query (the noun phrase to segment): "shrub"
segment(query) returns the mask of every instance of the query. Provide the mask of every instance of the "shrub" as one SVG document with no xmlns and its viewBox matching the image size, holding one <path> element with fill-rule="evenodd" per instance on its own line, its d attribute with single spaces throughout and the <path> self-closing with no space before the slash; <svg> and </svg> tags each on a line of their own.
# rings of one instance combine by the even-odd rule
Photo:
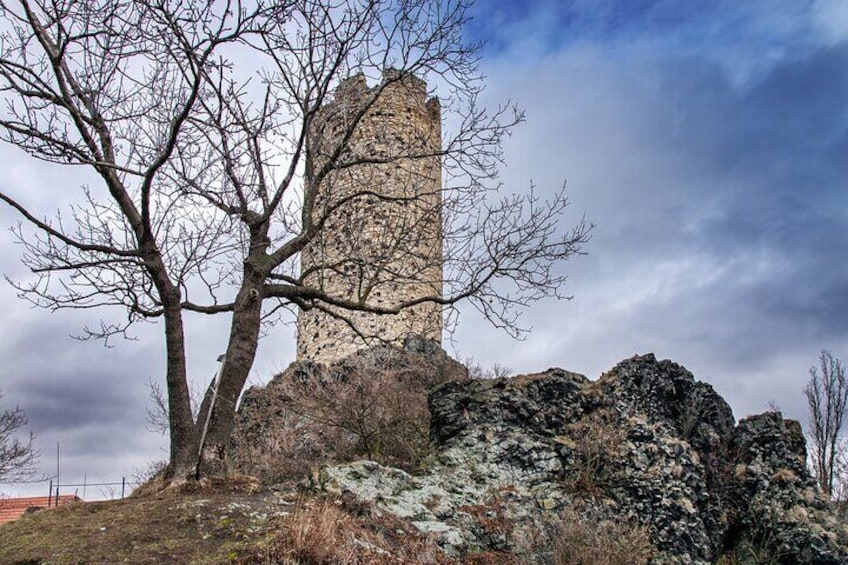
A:
<svg viewBox="0 0 848 565">
<path fill-rule="evenodd" d="M 234 440 L 237 445 L 237 464 L 240 471 L 258 476 L 266 483 L 302 478 L 317 466 L 365 458 L 410 471 L 418 471 L 430 453 L 429 433 L 430 416 L 427 404 L 427 392 L 433 387 L 446 381 L 467 378 L 467 369 L 442 353 L 425 353 L 382 346 L 355 353 L 339 363 L 328 366 L 306 363 L 296 363 L 262 390 L 250 390 L 243 401 Z"/>
<path fill-rule="evenodd" d="M 616 424 L 613 413 L 609 409 L 603 408 L 592 412 L 580 420 L 569 425 L 567 429 L 569 436 L 574 438 L 573 447 L 575 459 L 572 469 L 572 475 L 568 478 L 571 488 L 576 492 L 598 495 L 613 482 L 616 470 L 615 459 L 625 439 L 625 434 L 622 428 Z"/>
<path fill-rule="evenodd" d="M 730 553 L 722 556 L 717 562 L 718 565 L 776 565 L 781 563 L 779 557 L 770 554 L 768 549 L 762 548 L 753 543 L 747 541 L 743 541 Z"/>
<path fill-rule="evenodd" d="M 404 565 L 412 564 L 436 565 L 452 563 L 430 540 L 418 534 L 404 532 L 399 524 L 383 523 L 369 516 L 357 517 L 346 511 L 341 501 L 330 499 L 316 500 L 300 500 L 293 512 L 283 520 L 263 555 L 249 556 L 238 561 L 242 565 L 255 565 L 271 563 L 306 565 Z"/>
<path fill-rule="evenodd" d="M 594 510 L 585 510 L 579 513 L 575 510 L 568 510 L 560 516 L 558 524 L 553 528 L 551 543 L 553 565 L 616 565 L 627 564 L 638 565 L 646 563 L 656 554 L 651 544 L 648 529 L 641 525 L 625 520 L 615 521 Z"/>
<path fill-rule="evenodd" d="M 342 461 L 363 457 L 407 470 L 417 470 L 429 453 L 429 431 L 430 417 L 427 405 L 427 392 L 434 386 L 446 380 L 444 375 L 427 367 L 408 363 L 411 354 L 399 355 L 397 351 L 386 347 L 367 350 L 351 356 L 338 365 L 331 366 L 318 380 L 296 383 L 289 405 L 291 411 L 323 430 L 323 435 L 333 440 L 334 460 Z"/>
<path fill-rule="evenodd" d="M 293 412 L 317 425 L 336 432 L 336 449 L 340 460 L 358 456 L 409 469 L 417 467 L 428 453 L 429 439 L 429 415 L 426 402 L 427 389 L 414 382 L 406 381 L 387 370 L 369 371 L 360 366 L 353 365 L 341 374 L 321 383 L 304 387 L 293 397 L 290 407 Z"/>
<path fill-rule="evenodd" d="M 513 373 L 512 369 L 497 363 L 488 368 L 483 366 L 472 358 L 467 358 L 464 363 L 470 379 L 479 380 L 506 378 L 511 377 Z"/>
<path fill-rule="evenodd" d="M 782 527 L 777 515 L 764 505 L 762 501 L 756 499 L 749 502 L 745 512 L 746 516 L 740 523 L 739 516 L 733 516 L 726 537 L 728 544 L 726 553 L 717 562 L 722 565 L 769 565 L 787 562 L 787 555 L 781 543 L 778 534 Z"/>
</svg>

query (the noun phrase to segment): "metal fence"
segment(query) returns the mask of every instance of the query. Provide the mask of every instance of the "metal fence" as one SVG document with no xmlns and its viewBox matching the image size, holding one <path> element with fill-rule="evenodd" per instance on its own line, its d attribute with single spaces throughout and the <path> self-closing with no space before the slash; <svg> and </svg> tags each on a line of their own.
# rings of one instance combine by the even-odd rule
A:
<svg viewBox="0 0 848 565">
<path fill-rule="evenodd" d="M 129 480 L 125 477 L 121 477 L 121 481 L 107 482 L 98 482 L 92 483 L 85 480 L 81 483 L 60 483 L 54 480 L 54 478 L 49 479 L 48 496 L 48 508 L 58 506 L 60 498 L 60 493 L 61 489 L 74 489 L 73 494 L 84 500 L 86 499 L 86 490 L 90 487 L 111 489 L 110 496 L 103 498 L 117 498 L 117 488 L 120 487 L 120 498 L 123 499 L 128 494 L 127 489 L 131 489 L 142 484 L 134 480 Z M 78 493 L 80 488 L 82 488 L 82 494 Z M 69 494 L 67 490 L 64 490 L 65 494 Z"/>
</svg>

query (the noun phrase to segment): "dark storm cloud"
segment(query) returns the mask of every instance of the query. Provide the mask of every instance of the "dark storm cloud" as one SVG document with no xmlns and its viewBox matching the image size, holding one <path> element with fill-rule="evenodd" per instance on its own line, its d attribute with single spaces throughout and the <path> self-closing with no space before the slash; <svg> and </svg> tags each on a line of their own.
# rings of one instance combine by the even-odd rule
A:
<svg viewBox="0 0 848 565">
<path fill-rule="evenodd" d="M 598 224 L 587 257 L 561 267 L 572 276 L 567 291 L 575 301 L 533 309 L 526 318 L 537 330 L 524 343 L 496 348 L 501 361 L 523 371 L 522 358 L 540 362 L 532 370 L 558 364 L 595 376 L 626 356 L 651 351 L 682 363 L 717 386 L 743 416 L 774 398 L 795 418 L 804 415 L 799 393 L 818 348 L 848 349 L 847 309 L 848 267 L 839 259 L 848 253 L 848 157 L 845 144 L 848 125 L 848 43 L 819 34 L 813 11 L 826 3 L 784 2 L 777 11 L 760 2 L 738 7 L 716 3 L 703 17 L 680 20 L 632 15 L 627 34 L 567 36 L 571 29 L 536 16 L 532 23 L 546 38 L 559 29 L 564 37 L 555 47 L 528 39 L 509 43 L 486 68 L 493 84 L 492 99 L 509 96 L 527 109 L 528 121 L 507 145 L 507 185 L 520 187 L 531 177 L 541 186 L 556 186 L 567 176 L 573 205 Z M 491 33 L 504 35 L 538 13 L 519 15 Z"/>
<path fill-rule="evenodd" d="M 140 328 L 138 342 L 119 343 L 113 349 L 96 342 L 80 342 L 69 337 L 80 333 L 84 325 L 97 325 L 100 316 L 108 316 L 110 312 L 61 310 L 54 312 L 34 307 L 16 296 L 15 288 L 3 281 L 0 285 L 0 301 L 3 305 L 3 317 L 0 323 L 0 389 L 4 395 L 0 408 L 18 405 L 25 411 L 29 421 L 28 430 L 35 433 L 35 444 L 41 455 L 41 475 L 47 477 L 55 474 L 57 444 L 61 445 L 61 463 L 63 482 L 76 482 L 102 475 L 101 480 L 112 480 L 143 466 L 146 460 L 158 456 L 162 438 L 144 430 L 148 377 L 158 377 L 162 370 L 161 354 L 157 350 L 158 334 L 148 335 L 149 328 Z M 11 163 L 12 176 L 5 176 L 2 185 L 28 179 L 33 190 L 19 192 L 24 198 L 35 203 L 45 216 L 51 216 L 61 203 L 59 199 L 47 199 L 36 187 L 55 187 L 55 171 L 43 171 L 31 163 L 21 162 L 20 156 L 5 150 L 0 155 Z M 13 245 L 13 237 L 6 231 L 0 233 L 0 262 L 3 274 L 24 283 L 31 276 L 20 260 L 21 247 Z M 13 486 L 0 484 L 0 490 L 8 494 L 43 495 L 47 482 Z M 19 219 L 4 207 L 0 212 L 4 226 L 14 225 Z M 61 182 L 78 182 L 72 173 Z M 61 193 L 67 196 L 73 186 L 62 187 Z M 86 496 L 103 496 L 90 489 Z"/>
<path fill-rule="evenodd" d="M 148 404 L 146 384 L 148 376 L 158 377 L 161 363 L 155 347 L 146 347 L 144 341 L 119 344 L 110 350 L 96 343 L 80 343 L 67 336 L 79 330 L 81 321 L 71 312 L 50 313 L 42 310 L 29 310 L 21 301 L 7 302 L 7 311 L 17 311 L 14 338 L 6 331 L 0 350 L 3 377 L 0 383 L 7 401 L 22 406 L 29 420 L 28 429 L 36 434 L 36 446 L 41 453 L 41 476 L 50 477 L 55 474 L 57 444 L 61 446 L 62 484 L 83 482 L 114 481 L 145 465 L 148 460 L 162 457 L 161 449 L 164 438 L 145 429 L 146 408 Z M 43 494 L 47 482 L 14 486 L 0 485 L 0 490 L 10 494 L 32 495 Z M 90 498 L 106 496 L 95 489 L 89 489 L 85 495 Z"/>
<path fill-rule="evenodd" d="M 25 407 L 32 428 L 40 435 L 71 435 L 82 429 L 96 426 L 111 430 L 144 425 L 144 406 L 137 401 L 146 396 L 147 377 L 155 377 L 160 369 L 158 359 L 145 359 L 144 347 L 136 343 L 128 344 L 126 349 L 108 349 L 94 342 L 77 342 L 68 335 L 79 331 L 78 320 L 71 320 L 61 314 L 50 315 L 46 312 L 32 311 L 31 315 L 41 324 L 20 324 L 13 336 L 8 333 L 0 347 L 0 356 L 6 368 L 3 389 L 6 396 Z M 94 447 L 102 442 L 92 441 Z"/>
<path fill-rule="evenodd" d="M 848 255 L 848 206 L 848 153 L 841 154 L 848 125 L 848 42 L 816 53 L 807 58 L 777 67 L 768 76 L 737 98 L 727 109 L 728 118 L 718 139 L 715 166 L 718 172 L 716 189 L 722 192 L 724 200 L 720 217 L 705 223 L 699 235 L 704 250 L 715 255 L 728 254 L 741 248 L 770 250 L 786 264 L 780 276 L 765 281 L 746 296 L 768 318 L 793 318 L 802 326 L 817 325 L 819 332 L 826 335 L 848 337 L 848 326 L 838 321 L 848 315 L 845 300 L 840 299 L 840 290 L 848 287 L 848 264 L 839 259 Z"/>
</svg>

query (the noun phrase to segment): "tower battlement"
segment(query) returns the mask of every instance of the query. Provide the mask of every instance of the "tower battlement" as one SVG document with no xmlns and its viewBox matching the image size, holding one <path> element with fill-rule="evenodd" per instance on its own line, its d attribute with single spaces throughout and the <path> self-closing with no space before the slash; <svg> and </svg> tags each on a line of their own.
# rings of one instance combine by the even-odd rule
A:
<svg viewBox="0 0 848 565">
<path fill-rule="evenodd" d="M 306 283 L 344 301 L 387 308 L 425 297 L 442 296 L 442 275 L 441 114 L 438 98 L 428 98 L 425 80 L 391 70 L 384 72 L 383 84 L 369 88 L 363 74 L 350 77 L 338 86 L 331 101 L 323 106 L 315 117 L 307 141 L 307 179 L 313 179 L 335 158 L 332 170 L 320 180 L 315 201 L 309 204 L 313 223 L 326 218 L 324 227 L 301 254 L 301 271 Z M 377 342 L 401 343 L 411 333 L 441 342 L 442 330 L 441 305 L 425 301 L 392 315 L 352 311 L 328 306 L 301 311 L 298 318 L 298 359 L 329 363 Z M 360 119 L 345 145 L 344 138 L 360 113 Z"/>
</svg>

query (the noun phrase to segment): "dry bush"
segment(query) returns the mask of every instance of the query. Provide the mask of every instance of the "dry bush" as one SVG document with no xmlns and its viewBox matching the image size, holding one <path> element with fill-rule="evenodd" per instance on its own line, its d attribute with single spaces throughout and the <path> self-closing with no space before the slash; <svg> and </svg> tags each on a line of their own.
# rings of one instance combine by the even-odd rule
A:
<svg viewBox="0 0 848 565">
<path fill-rule="evenodd" d="M 166 487 L 165 474 L 169 463 L 163 459 L 154 459 L 146 462 L 144 466 L 135 470 L 131 475 L 131 479 L 130 484 L 136 485 L 129 496 L 143 496 L 159 492 Z"/>
<path fill-rule="evenodd" d="M 503 365 L 496 363 L 490 367 L 485 367 L 472 358 L 468 358 L 463 362 L 467 369 L 469 378 L 473 380 L 483 380 L 503 378 L 510 378 L 513 374 L 513 370 Z"/>
<path fill-rule="evenodd" d="M 352 456 L 354 451 L 350 440 L 339 430 L 317 425 L 310 420 L 294 412 L 287 406 L 281 408 L 276 415 L 263 422 L 258 422 L 254 430 L 237 430 L 235 436 L 238 446 L 236 462 L 236 469 L 242 472 L 255 475 L 265 484 L 273 484 L 293 480 L 298 480 L 310 475 L 314 468 L 326 463 L 331 463 Z"/>
<path fill-rule="evenodd" d="M 624 430 L 616 424 L 613 413 L 607 408 L 594 411 L 580 420 L 569 425 L 567 429 L 569 436 L 574 438 L 575 459 L 569 481 L 572 490 L 593 495 L 598 495 L 613 482 L 616 470 L 614 457 L 619 453 L 626 436 Z"/>
<path fill-rule="evenodd" d="M 596 511 L 588 510 L 580 512 L 569 510 L 560 516 L 559 522 L 553 530 L 551 544 L 553 565 L 638 565 L 647 563 L 656 552 L 651 544 L 648 528 L 628 521 L 618 521 L 612 520 Z"/>
<path fill-rule="evenodd" d="M 435 565 L 450 562 L 434 544 L 422 536 L 414 533 L 396 535 L 400 527 L 396 524 L 382 524 L 369 518 L 357 518 L 346 511 L 339 501 L 327 499 L 299 503 L 296 510 L 285 519 L 278 530 L 278 537 L 271 543 L 263 562 L 304 565 L 406 565 L 410 564 Z"/>
<path fill-rule="evenodd" d="M 405 378 L 388 368 L 374 370 L 359 363 L 351 363 L 320 384 L 310 383 L 293 396 L 290 409 L 298 415 L 326 429 L 324 435 L 333 437 L 337 461 L 361 457 L 409 470 L 417 468 L 429 453 L 429 413 L 426 400 L 429 384 Z"/>
<path fill-rule="evenodd" d="M 717 561 L 721 565 L 775 565 L 791 562 L 791 556 L 787 554 L 787 548 L 781 542 L 781 537 L 777 534 L 787 526 L 782 522 L 782 514 L 770 509 L 761 499 L 749 500 L 744 509 L 736 510 L 737 514 L 731 518 L 728 530 L 725 536 L 725 544 L 726 553 Z"/>
<path fill-rule="evenodd" d="M 359 563 L 358 557 L 361 548 L 356 546 L 355 541 L 359 528 L 353 517 L 339 508 L 331 501 L 324 501 L 316 505 L 300 507 L 288 517 L 272 550 L 275 558 L 303 564 L 350 564 Z"/>
<path fill-rule="evenodd" d="M 737 542 L 729 552 L 721 556 L 717 561 L 718 565 L 778 565 L 787 562 L 785 551 L 781 550 L 780 544 L 771 532 L 753 539 L 743 539 Z"/>
<path fill-rule="evenodd" d="M 524 547 L 528 545 L 524 539 L 525 529 L 521 518 L 510 512 L 511 503 L 517 499 L 516 487 L 510 485 L 499 487 L 478 503 L 461 505 L 456 508 L 457 517 L 462 529 L 473 534 L 487 551 L 482 554 L 467 555 L 470 563 L 486 563 L 481 555 L 492 555 L 492 564 L 497 563 L 505 565 L 522 562 L 510 553 L 519 547 Z"/>
<path fill-rule="evenodd" d="M 365 458 L 410 471 L 418 470 L 430 453 L 429 432 L 430 418 L 426 395 L 432 387 L 447 381 L 467 378 L 467 369 L 440 350 L 421 352 L 381 346 L 359 352 L 338 363 L 328 366 L 297 362 L 264 389 L 247 391 L 234 436 L 237 470 L 260 477 L 265 484 L 303 478 L 318 466 Z"/>
<path fill-rule="evenodd" d="M 16 408 L 0 412 L 0 482 L 8 484 L 32 479 L 36 474 L 36 469 L 39 453 L 33 445 L 34 437 L 32 433 L 26 434 L 22 433 L 28 422 L 24 412 L 17 406 Z"/>
</svg>

